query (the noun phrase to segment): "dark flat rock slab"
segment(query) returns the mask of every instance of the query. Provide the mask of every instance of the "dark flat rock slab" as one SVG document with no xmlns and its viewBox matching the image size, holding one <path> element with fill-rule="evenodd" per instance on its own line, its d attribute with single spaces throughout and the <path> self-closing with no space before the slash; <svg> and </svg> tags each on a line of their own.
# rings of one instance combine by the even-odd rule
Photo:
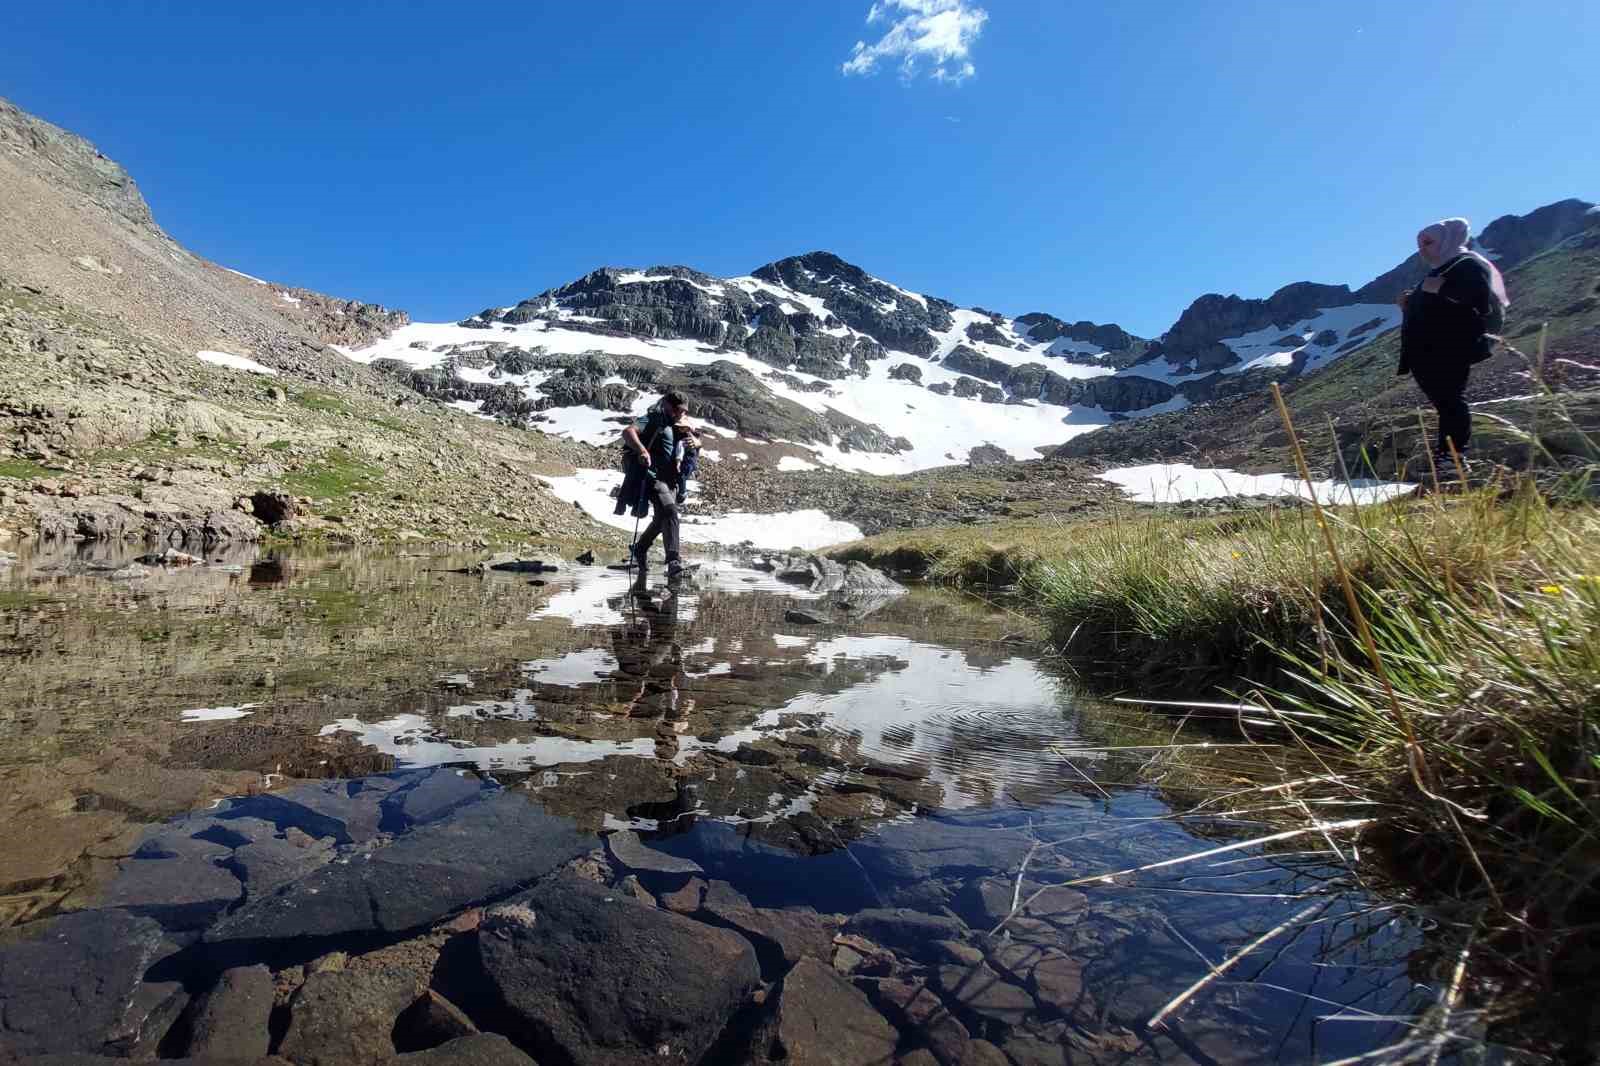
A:
<svg viewBox="0 0 1600 1066">
<path fill-rule="evenodd" d="M 11 932 L 0 946 L 0 1053 L 24 1056 L 61 1053 L 125 1055 L 135 1050 L 151 1051 L 187 1001 L 177 984 L 143 980 L 153 965 L 177 950 L 156 921 L 115 909 L 78 912 Z"/>
<path fill-rule="evenodd" d="M 620 1066 L 697 1062 L 760 981 L 752 945 L 736 932 L 711 927 L 662 909 L 645 906 L 618 891 L 565 875 L 543 882 L 530 891 L 487 911 L 478 934 L 482 967 L 517 1029 L 511 1034 L 547 1061 Z"/>
<path fill-rule="evenodd" d="M 265 898 L 253 900 L 206 932 L 206 940 L 215 943 L 378 932 L 395 933 L 422 927 L 467 906 L 509 894 L 595 847 L 594 836 L 578 831 L 570 820 L 546 814 L 541 807 L 520 794 L 500 793 L 461 809 L 449 819 L 426 825 L 373 852 L 340 857 Z"/>
<path fill-rule="evenodd" d="M 330 861 L 334 856 L 333 849 L 301 845 L 282 838 L 271 837 L 236 848 L 228 864 L 231 870 L 242 877 L 246 899 L 253 901 L 272 894 L 287 884 L 297 880 Z"/>
<path fill-rule="evenodd" d="M 879 832 L 852 845 L 852 851 L 871 872 L 904 881 L 921 881 L 926 879 L 1004 873 L 1016 870 L 1034 842 L 1024 833 L 1016 830 L 964 824 L 929 818 L 889 825 Z"/>
<path fill-rule="evenodd" d="M 396 806 L 408 823 L 419 825 L 441 820 L 467 804 L 479 801 L 495 788 L 474 775 L 451 768 L 440 768 L 430 772 L 416 784 L 408 788 L 397 797 Z"/>
<path fill-rule="evenodd" d="M 134 914 L 155 919 L 164 927 L 176 931 L 202 930 L 243 895 L 243 886 L 232 872 L 209 859 L 164 858 L 144 859 L 138 857 L 119 862 L 117 873 L 107 884 L 96 901 L 98 906 L 124 909 Z"/>
</svg>

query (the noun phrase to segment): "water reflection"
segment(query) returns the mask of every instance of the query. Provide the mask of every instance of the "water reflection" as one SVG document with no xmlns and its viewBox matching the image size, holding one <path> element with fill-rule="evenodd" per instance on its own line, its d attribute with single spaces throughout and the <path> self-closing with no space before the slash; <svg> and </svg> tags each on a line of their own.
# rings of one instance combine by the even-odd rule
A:
<svg viewBox="0 0 1600 1066">
<path fill-rule="evenodd" d="M 167 818 L 229 817 L 264 836 L 237 847 L 288 848 L 292 830 L 317 838 L 321 865 L 514 796 L 586 834 L 637 832 L 639 845 L 692 865 L 732 900 L 715 918 L 801 907 L 832 935 L 854 936 L 859 964 L 833 957 L 895 1019 L 893 981 L 921 981 L 953 1007 L 967 1037 L 993 1036 L 1010 1061 L 1121 1061 L 1311 1061 L 1367 1051 L 1396 1036 L 1397 1023 L 1323 1023 L 1332 1008 L 1395 1015 L 1425 1002 L 1405 971 L 1418 932 L 1394 907 L 1348 889 L 1322 851 L 1234 851 L 1120 884 L 1065 883 L 1186 855 L 1263 830 L 1247 818 L 1176 817 L 1168 800 L 1188 787 L 1180 770 L 1152 789 L 1141 776 L 1145 753 L 1112 751 L 1167 738 L 1166 730 L 1075 697 L 1032 649 L 1008 638 L 1015 621 L 941 594 L 912 593 L 838 624 L 802 625 L 789 612 L 816 600 L 758 571 L 715 563 L 681 584 L 634 587 L 627 573 L 574 567 L 531 584 L 518 574 L 449 574 L 472 559 L 356 554 L 230 559 L 114 583 L 104 575 L 117 558 L 24 561 L 0 577 L 0 818 L 15 830 L 0 843 L 0 926 L 129 898 L 132 857 Z M 1303 928 L 1194 1009 L 1160 1041 L 1129 1035 L 1169 998 L 1298 908 L 1327 900 Z M 849 933 L 862 912 L 899 907 L 955 924 L 950 947 L 896 946 L 884 930 Z M 687 892 L 682 875 L 634 869 L 646 893 Z M 1016 1003 L 970 994 L 970 982 L 988 973 Z M 866 944 L 895 954 L 880 974 Z"/>
</svg>

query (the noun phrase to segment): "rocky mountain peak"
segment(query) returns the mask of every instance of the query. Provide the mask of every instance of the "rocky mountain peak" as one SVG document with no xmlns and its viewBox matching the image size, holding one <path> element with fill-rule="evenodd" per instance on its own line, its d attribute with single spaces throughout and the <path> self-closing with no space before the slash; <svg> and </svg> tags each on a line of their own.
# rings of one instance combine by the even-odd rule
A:
<svg viewBox="0 0 1600 1066">
<path fill-rule="evenodd" d="M 135 225 L 154 228 L 153 217 L 133 178 L 118 164 L 100 153 L 89 141 L 22 110 L 4 98 L 0 98 L 0 149 L 11 154 L 31 169 L 49 169 L 51 181 L 77 191 Z"/>
</svg>

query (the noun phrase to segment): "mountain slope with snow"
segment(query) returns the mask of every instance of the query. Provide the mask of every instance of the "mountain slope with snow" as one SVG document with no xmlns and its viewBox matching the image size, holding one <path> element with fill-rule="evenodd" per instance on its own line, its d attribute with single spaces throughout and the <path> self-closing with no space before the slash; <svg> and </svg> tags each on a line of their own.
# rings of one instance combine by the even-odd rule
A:
<svg viewBox="0 0 1600 1066">
<path fill-rule="evenodd" d="M 1392 297 L 1424 272 L 1415 255 L 1361 288 L 1298 281 L 1261 300 L 1211 294 L 1196 299 L 1161 338 L 1145 341 L 1113 325 L 1068 321 L 1037 311 L 1014 318 L 904 289 L 826 251 L 781 259 L 740 277 L 720 278 L 683 266 L 601 269 L 507 307 L 489 307 L 457 323 L 416 323 L 349 354 L 459 408 L 596 444 L 613 441 L 620 421 L 645 410 L 664 387 L 690 393 L 698 419 L 730 439 L 712 449 L 714 461 L 796 462 L 859 472 L 894 474 L 975 460 L 1026 459 L 1116 421 L 1171 412 L 1260 389 L 1267 381 L 1313 374 L 1395 330 L 1401 319 Z M 1496 220 L 1485 229 L 1486 249 L 1509 266 L 1586 227 L 1591 205 L 1575 200 Z"/>
<path fill-rule="evenodd" d="M 1025 324 L 890 285 L 825 252 L 770 263 L 747 276 L 720 279 L 683 267 L 605 268 L 510 307 L 490 308 L 458 323 L 413 323 L 350 355 L 480 413 L 524 420 L 540 429 L 597 444 L 615 440 L 619 420 L 645 411 L 663 387 L 676 386 L 691 394 L 699 420 L 734 440 L 713 449 L 732 458 L 745 445 L 786 445 L 794 458 L 841 469 L 890 475 L 965 461 L 975 452 L 1021 459 L 1109 421 L 1100 382 L 1116 372 L 1092 359 L 1104 351 L 1090 343 L 1037 335 Z"/>
</svg>

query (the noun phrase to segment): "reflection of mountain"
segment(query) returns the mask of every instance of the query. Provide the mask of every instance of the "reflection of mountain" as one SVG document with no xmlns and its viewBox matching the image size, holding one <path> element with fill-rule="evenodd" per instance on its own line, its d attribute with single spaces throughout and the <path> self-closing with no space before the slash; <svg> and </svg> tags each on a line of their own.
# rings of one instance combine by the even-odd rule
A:
<svg viewBox="0 0 1600 1066">
<path fill-rule="evenodd" d="M 871 823 L 930 808 L 957 808 L 1055 793 L 1062 768 L 1047 748 L 1069 736 L 1053 680 L 1032 662 L 987 645 L 947 647 L 897 635 L 823 635 L 814 631 L 780 632 L 774 595 L 732 570 L 704 589 L 642 600 L 627 597 L 625 580 L 569 578 L 548 602 L 578 617 L 614 620 L 595 635 L 597 645 L 471 677 L 471 698 L 431 712 L 404 712 L 369 723 L 345 718 L 323 728 L 325 734 L 349 733 L 406 766 L 460 764 L 500 773 L 524 771 L 549 807 L 595 829 L 612 824 L 665 830 L 692 814 L 754 827 L 752 831 L 828 848 Z"/>
</svg>

